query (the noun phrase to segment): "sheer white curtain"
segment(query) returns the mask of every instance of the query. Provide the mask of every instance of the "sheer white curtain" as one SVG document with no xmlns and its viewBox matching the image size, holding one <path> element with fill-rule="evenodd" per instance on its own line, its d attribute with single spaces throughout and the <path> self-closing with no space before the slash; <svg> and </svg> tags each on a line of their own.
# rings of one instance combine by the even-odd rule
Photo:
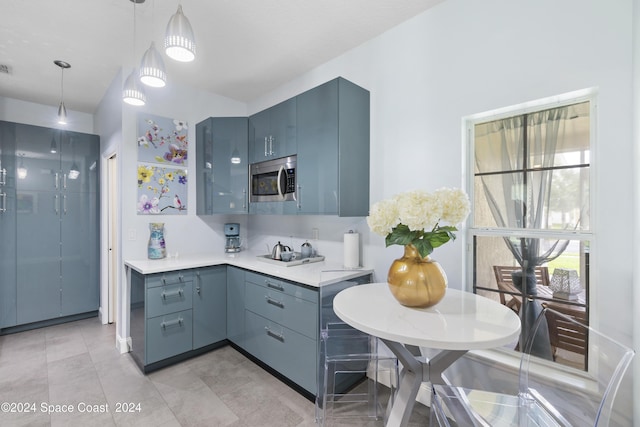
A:
<svg viewBox="0 0 640 427">
<path fill-rule="evenodd" d="M 497 226 L 506 228 L 543 229 L 548 228 L 549 209 L 554 163 L 558 145 L 565 137 L 565 128 L 569 115 L 569 107 L 566 106 L 503 119 L 488 123 L 487 136 L 489 150 L 476 150 L 476 166 L 488 204 Z M 556 258 L 566 249 L 569 241 L 557 241 L 548 248 L 540 248 L 541 239 L 529 238 L 505 238 L 505 242 L 519 264 L 526 270 L 532 271 L 534 267 Z M 527 290 L 535 293 L 535 287 Z"/>
</svg>

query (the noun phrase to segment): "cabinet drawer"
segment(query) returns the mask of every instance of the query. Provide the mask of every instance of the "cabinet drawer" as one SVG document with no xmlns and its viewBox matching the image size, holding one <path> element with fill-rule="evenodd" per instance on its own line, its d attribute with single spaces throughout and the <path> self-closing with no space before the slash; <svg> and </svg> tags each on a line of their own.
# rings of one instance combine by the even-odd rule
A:
<svg viewBox="0 0 640 427">
<path fill-rule="evenodd" d="M 250 283 L 246 283 L 245 296 L 245 307 L 250 310 L 266 318 L 305 335 L 315 340 L 318 333 L 318 320 L 317 304 L 268 288 Z"/>
<path fill-rule="evenodd" d="M 185 310 L 178 312 L 156 317 L 147 320 L 146 341 L 146 365 L 192 350 L 192 310 Z"/>
<path fill-rule="evenodd" d="M 245 277 L 247 282 L 250 282 L 280 292 L 290 295 L 297 298 L 301 298 L 316 303 L 318 298 L 318 294 L 316 290 L 310 289 L 294 283 L 264 275 L 258 274 L 253 272 L 247 271 Z"/>
<path fill-rule="evenodd" d="M 147 288 L 155 287 L 159 286 L 176 284 L 193 281 L 193 274 L 192 270 L 179 270 L 175 271 L 153 274 L 146 276 L 146 282 Z"/>
<path fill-rule="evenodd" d="M 266 319 L 246 309 L 245 313 L 246 335 L 246 350 L 259 359 L 310 392 L 316 394 L 317 356 L 317 342 L 305 336 Z"/>
<path fill-rule="evenodd" d="M 146 294 L 147 318 L 150 318 L 162 315 L 192 308 L 192 282 L 184 282 L 178 284 L 156 287 L 148 289 Z"/>
</svg>

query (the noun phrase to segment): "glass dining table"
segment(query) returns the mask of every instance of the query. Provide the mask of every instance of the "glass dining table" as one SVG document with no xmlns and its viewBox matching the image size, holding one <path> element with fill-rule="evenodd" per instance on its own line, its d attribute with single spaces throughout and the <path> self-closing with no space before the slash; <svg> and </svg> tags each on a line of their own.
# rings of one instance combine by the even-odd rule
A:
<svg viewBox="0 0 640 427">
<path fill-rule="evenodd" d="M 400 382 L 393 405 L 387 412 L 386 426 L 407 426 L 421 383 L 444 384 L 443 371 L 470 350 L 493 348 L 516 342 L 520 332 L 520 320 L 512 310 L 494 300 L 468 292 L 448 288 L 444 298 L 434 306 L 422 309 L 403 306 L 395 300 L 386 283 L 373 283 L 348 288 L 338 293 L 333 302 L 333 310 L 341 320 L 353 327 L 381 339 L 397 357 L 403 366 Z M 428 358 L 421 355 L 420 347 L 438 350 L 437 355 Z M 465 416 L 465 410 L 453 412 L 454 419 Z"/>
</svg>

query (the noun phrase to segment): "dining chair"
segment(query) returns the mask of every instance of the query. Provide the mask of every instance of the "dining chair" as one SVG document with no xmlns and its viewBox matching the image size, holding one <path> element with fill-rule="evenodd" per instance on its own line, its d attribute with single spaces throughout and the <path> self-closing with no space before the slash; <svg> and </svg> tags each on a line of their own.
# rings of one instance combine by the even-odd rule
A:
<svg viewBox="0 0 640 427">
<path fill-rule="evenodd" d="M 398 362 L 396 357 L 376 338 L 342 323 L 328 323 L 321 331 L 321 357 L 324 361 L 324 369 L 320 371 L 321 377 L 318 382 L 318 392 L 316 396 L 316 422 L 322 426 L 350 419 L 384 419 L 386 409 L 392 405 L 394 397 L 399 381 Z M 384 405 L 383 393 L 384 383 L 389 385 L 387 405 Z"/>
<path fill-rule="evenodd" d="M 521 356 L 518 379 L 518 392 L 510 394 L 443 385 L 434 385 L 432 410 L 436 411 L 436 418 L 440 426 L 449 426 L 451 414 L 455 414 L 456 426 L 595 426 L 624 425 L 619 419 L 620 414 L 613 412 L 613 404 L 621 381 L 634 355 L 634 351 L 626 346 L 564 314 L 547 307 L 543 309 L 534 324 L 534 337 L 536 328 L 546 328 L 546 319 L 552 315 L 586 334 L 589 359 L 588 371 L 581 371 L 559 366 L 553 362 L 543 360 L 531 355 L 532 339 L 527 340 Z"/>
<path fill-rule="evenodd" d="M 493 268 L 497 286 L 500 291 L 500 300 L 501 304 L 506 305 L 517 313 L 519 312 L 521 305 L 521 291 L 513 284 L 512 273 L 522 270 L 520 266 L 500 266 L 494 265 Z M 540 266 L 534 268 L 534 272 L 536 279 L 536 284 L 542 286 L 549 286 L 549 278 L 548 267 Z"/>
<path fill-rule="evenodd" d="M 569 352 L 579 355 L 580 365 L 581 370 L 587 368 L 587 362 L 588 354 L 587 349 L 588 337 L 584 328 L 580 327 L 576 328 L 574 322 L 567 322 L 564 317 L 559 317 L 555 315 L 556 311 L 576 321 L 581 324 L 587 324 L 586 311 L 581 308 L 550 302 L 544 302 L 541 306 L 551 308 L 546 313 L 550 339 L 553 355 L 553 359 L 556 360 Z M 567 354 L 567 359 L 572 358 Z"/>
</svg>

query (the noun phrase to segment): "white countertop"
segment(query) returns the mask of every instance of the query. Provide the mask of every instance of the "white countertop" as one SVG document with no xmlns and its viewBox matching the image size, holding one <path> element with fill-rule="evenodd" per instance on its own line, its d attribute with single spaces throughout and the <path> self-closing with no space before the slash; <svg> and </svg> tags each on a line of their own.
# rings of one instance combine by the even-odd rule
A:
<svg viewBox="0 0 640 427">
<path fill-rule="evenodd" d="M 520 330 L 520 319 L 511 309 L 493 300 L 468 292 L 448 288 L 444 298 L 437 304 L 431 307 L 422 309 L 405 307 L 394 298 L 387 283 L 374 283 L 349 288 L 337 293 L 333 303 L 333 308 L 338 317 L 355 328 L 380 338 L 400 343 L 437 349 L 454 350 L 468 350 L 498 347 L 517 340 Z"/>
<path fill-rule="evenodd" d="M 230 265 L 315 287 L 331 284 L 373 273 L 373 269 L 362 268 L 358 269 L 346 269 L 339 263 L 324 261 L 290 267 L 275 265 L 258 259 L 258 255 L 265 255 L 249 252 L 241 252 L 234 254 L 226 254 L 222 253 L 181 255 L 177 258 L 168 258 L 157 260 L 144 259 L 136 260 L 125 260 L 124 265 L 142 274 L 149 274 L 217 265 Z"/>
</svg>

